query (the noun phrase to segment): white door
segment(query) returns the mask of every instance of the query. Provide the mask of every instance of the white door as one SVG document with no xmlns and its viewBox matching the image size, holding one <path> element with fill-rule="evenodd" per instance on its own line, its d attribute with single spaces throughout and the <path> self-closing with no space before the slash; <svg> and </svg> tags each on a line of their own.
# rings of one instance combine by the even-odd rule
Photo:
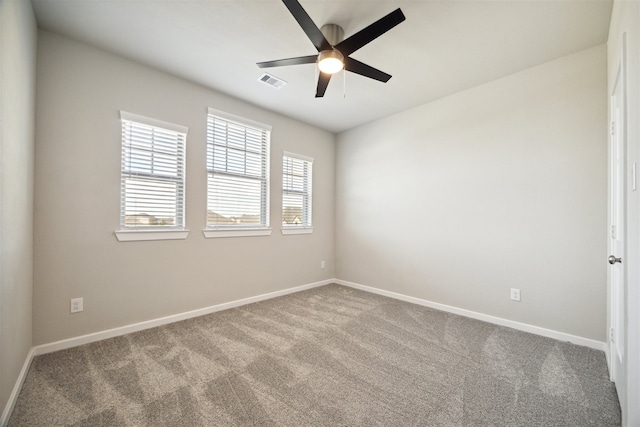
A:
<svg viewBox="0 0 640 427">
<path fill-rule="evenodd" d="M 613 91 L 611 95 L 610 162 L 610 197 L 609 201 L 610 209 L 609 216 L 610 220 L 609 267 L 610 307 L 610 345 L 611 379 L 615 382 L 621 405 L 625 405 L 626 401 L 625 340 L 626 335 L 625 290 L 624 254 L 625 246 L 625 195 L 626 131 L 624 59 L 622 59 L 617 74 Z"/>
</svg>

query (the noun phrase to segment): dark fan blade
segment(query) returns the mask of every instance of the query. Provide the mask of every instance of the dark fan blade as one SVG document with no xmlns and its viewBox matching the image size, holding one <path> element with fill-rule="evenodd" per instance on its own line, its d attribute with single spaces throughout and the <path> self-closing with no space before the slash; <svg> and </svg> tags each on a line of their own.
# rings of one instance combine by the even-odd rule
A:
<svg viewBox="0 0 640 427">
<path fill-rule="evenodd" d="M 405 20 L 405 16 L 399 8 L 365 28 L 339 43 L 335 46 L 345 57 L 367 44 Z"/>
<path fill-rule="evenodd" d="M 345 58 L 345 70 L 373 79 L 383 82 L 387 82 L 392 76 L 368 65 L 349 57 Z"/>
<path fill-rule="evenodd" d="M 316 98 L 325 96 L 324 95 L 328 85 L 331 78 L 331 74 L 324 73 L 320 72 L 320 73 L 317 86 L 317 91 L 315 96 Z"/>
<path fill-rule="evenodd" d="M 318 55 L 309 55 L 311 56 L 296 57 L 292 58 L 269 61 L 261 62 L 257 64 L 259 68 L 266 68 L 283 66 L 292 65 L 315 63 L 317 60 Z"/>
<path fill-rule="evenodd" d="M 322 33 L 297 0 L 283 0 L 284 3 L 301 27 L 318 51 L 319 52 L 323 50 L 330 50 L 331 46 Z"/>
</svg>

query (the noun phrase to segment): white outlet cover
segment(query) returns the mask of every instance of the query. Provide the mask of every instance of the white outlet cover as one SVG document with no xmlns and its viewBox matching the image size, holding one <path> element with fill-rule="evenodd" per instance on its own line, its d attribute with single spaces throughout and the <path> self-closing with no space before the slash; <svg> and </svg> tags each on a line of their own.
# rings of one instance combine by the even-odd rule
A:
<svg viewBox="0 0 640 427">
<path fill-rule="evenodd" d="M 83 310 L 83 298 L 74 298 L 70 300 L 70 312 L 73 313 L 82 312 Z"/>
</svg>

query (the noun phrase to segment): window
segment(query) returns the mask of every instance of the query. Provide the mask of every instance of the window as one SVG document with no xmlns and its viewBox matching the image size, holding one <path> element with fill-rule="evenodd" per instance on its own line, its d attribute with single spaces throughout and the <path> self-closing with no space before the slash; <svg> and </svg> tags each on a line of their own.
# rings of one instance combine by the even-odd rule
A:
<svg viewBox="0 0 640 427">
<path fill-rule="evenodd" d="M 207 186 L 207 219 L 205 237 L 227 237 L 245 235 L 270 235 L 269 222 L 269 148 L 271 127 L 209 108 L 207 127 L 207 155 L 206 159 L 208 179 Z"/>
<path fill-rule="evenodd" d="M 120 233 L 116 232 L 117 240 L 148 240 L 186 238 L 185 223 L 185 149 L 188 128 L 121 111 L 122 137 Z M 182 233 L 169 236 L 165 231 L 178 231 Z M 129 234 L 125 232 L 153 232 L 148 234 Z"/>
<path fill-rule="evenodd" d="M 313 159 L 311 158 L 291 153 L 285 152 L 283 158 L 283 185 L 282 208 L 282 216 L 283 234 L 291 234 L 310 233 L 312 224 L 312 171 Z"/>
</svg>

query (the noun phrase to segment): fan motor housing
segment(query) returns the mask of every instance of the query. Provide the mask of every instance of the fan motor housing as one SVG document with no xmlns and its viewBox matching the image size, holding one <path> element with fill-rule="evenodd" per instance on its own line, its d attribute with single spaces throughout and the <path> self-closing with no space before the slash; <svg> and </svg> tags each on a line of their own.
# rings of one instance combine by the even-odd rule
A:
<svg viewBox="0 0 640 427">
<path fill-rule="evenodd" d="M 344 36 L 344 32 L 343 28 L 338 25 L 334 24 L 324 24 L 320 29 L 320 30 L 332 47 L 343 41 Z"/>
</svg>

